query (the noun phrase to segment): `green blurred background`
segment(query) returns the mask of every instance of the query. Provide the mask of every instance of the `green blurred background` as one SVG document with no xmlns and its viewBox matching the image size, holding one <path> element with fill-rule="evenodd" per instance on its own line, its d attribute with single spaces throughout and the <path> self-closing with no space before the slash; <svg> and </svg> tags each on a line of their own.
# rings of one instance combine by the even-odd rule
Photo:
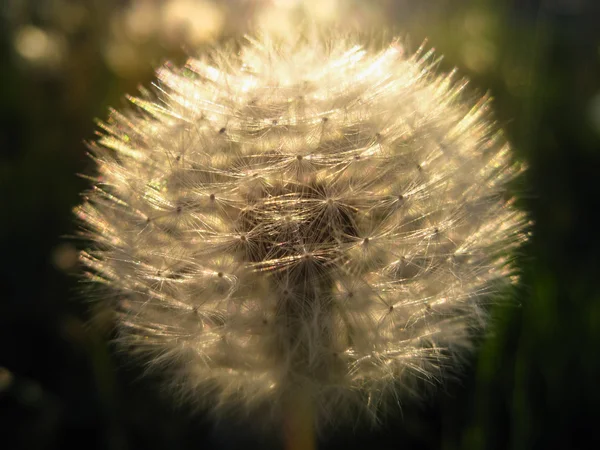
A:
<svg viewBox="0 0 600 450">
<path fill-rule="evenodd" d="M 105 118 L 109 106 L 122 107 L 123 96 L 152 81 L 153 69 L 167 59 L 182 62 L 186 51 L 196 52 L 221 39 L 239 36 L 257 23 L 283 33 L 291 31 L 294 22 L 308 16 L 328 26 L 336 21 L 363 30 L 389 29 L 405 38 L 415 50 L 424 39 L 445 57 L 440 69 L 458 68 L 481 94 L 489 89 L 495 98 L 496 117 L 530 170 L 515 188 L 535 223 L 532 240 L 518 257 L 523 277 L 510 302 L 494 308 L 494 332 L 483 340 L 460 380 L 449 381 L 424 403 L 405 403 L 402 417 L 392 418 L 378 430 L 341 430 L 322 440 L 319 448 L 420 449 L 593 449 L 600 445 L 600 245 L 597 213 L 600 209 L 600 2 L 595 0 L 162 0 L 2 0 L 0 10 L 0 449 L 173 449 L 277 448 L 277 441 L 252 435 L 252 423 L 215 423 L 200 412 L 176 406 L 151 377 L 141 377 L 144 368 L 134 367 L 110 345 L 111 319 L 81 295 L 77 278 L 76 242 L 67 237 L 75 232 L 71 211 L 90 182 L 75 175 L 95 173 L 83 141 L 94 139 L 96 117 Z"/>
</svg>

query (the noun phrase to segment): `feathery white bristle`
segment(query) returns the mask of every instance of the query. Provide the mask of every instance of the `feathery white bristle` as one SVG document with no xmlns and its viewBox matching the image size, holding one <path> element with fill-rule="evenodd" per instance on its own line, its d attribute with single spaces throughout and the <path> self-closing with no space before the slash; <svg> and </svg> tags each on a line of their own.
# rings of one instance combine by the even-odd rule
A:
<svg viewBox="0 0 600 450">
<path fill-rule="evenodd" d="M 136 354 L 144 354 L 151 366 L 168 370 L 174 386 L 200 401 L 208 397 L 217 410 L 233 404 L 253 408 L 269 405 L 275 411 L 297 390 L 314 400 L 319 418 L 329 422 L 342 417 L 349 404 L 367 405 L 375 414 L 385 398 L 410 390 L 418 378 L 434 382 L 468 348 L 471 334 L 487 322 L 480 303 L 511 281 L 510 252 L 525 239 L 525 219 L 506 194 L 506 183 L 520 171 L 510 159 L 510 147 L 489 117 L 490 97 L 471 104 L 464 96 L 465 82 L 435 72 L 431 52 L 406 55 L 397 41 L 380 51 L 365 48 L 350 39 L 304 40 L 291 44 L 262 37 L 242 45 L 240 52 L 216 51 L 179 69 L 167 65 L 158 71 L 157 94 L 129 98 L 135 107 L 125 112 L 113 112 L 99 140 L 91 147 L 100 172 L 96 184 L 77 213 L 94 248 L 81 254 L 95 281 L 102 280 L 113 293 L 119 316 L 120 342 Z"/>
</svg>

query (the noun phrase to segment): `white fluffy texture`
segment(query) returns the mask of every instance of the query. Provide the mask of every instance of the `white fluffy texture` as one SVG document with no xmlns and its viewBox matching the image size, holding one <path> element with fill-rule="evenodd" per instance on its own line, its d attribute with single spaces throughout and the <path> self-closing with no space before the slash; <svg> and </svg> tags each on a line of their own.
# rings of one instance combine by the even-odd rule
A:
<svg viewBox="0 0 600 450">
<path fill-rule="evenodd" d="M 120 341 L 135 354 L 144 354 L 150 366 L 167 370 L 174 386 L 196 400 L 209 399 L 218 412 L 228 405 L 256 408 L 267 405 L 275 412 L 298 392 L 313 399 L 319 419 L 333 420 L 346 412 L 349 404 L 364 404 L 375 414 L 384 400 L 414 389 L 418 380 L 437 381 L 468 347 L 472 333 L 486 324 L 480 303 L 513 280 L 507 255 L 523 239 L 524 216 L 513 208 L 504 185 L 519 171 L 510 160 L 510 148 L 489 118 L 489 97 L 470 104 L 464 97 L 465 82 L 431 72 L 435 64 L 429 52 L 406 56 L 397 41 L 380 51 L 368 50 L 348 40 L 280 44 L 261 38 L 242 45 L 239 52 L 215 51 L 204 59 L 190 59 L 183 70 L 167 65 L 158 71 L 157 94 L 130 99 L 135 106 L 125 113 L 113 111 L 100 139 L 91 147 L 100 172 L 95 186 L 77 212 L 95 248 L 81 255 L 93 280 L 105 282 L 119 312 Z"/>
</svg>

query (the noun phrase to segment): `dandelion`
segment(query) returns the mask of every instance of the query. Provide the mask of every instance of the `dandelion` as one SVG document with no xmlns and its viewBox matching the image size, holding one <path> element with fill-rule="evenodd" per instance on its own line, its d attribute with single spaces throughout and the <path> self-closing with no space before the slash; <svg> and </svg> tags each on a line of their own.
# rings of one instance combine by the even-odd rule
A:
<svg viewBox="0 0 600 450">
<path fill-rule="evenodd" d="M 505 186 L 521 170 L 511 159 L 509 145 L 490 117 L 490 96 L 471 102 L 465 92 L 466 82 L 451 74 L 437 74 L 433 54 L 422 49 L 409 56 L 397 40 L 381 50 L 361 46 L 350 38 L 326 40 L 304 38 L 292 43 L 261 37 L 229 50 L 216 50 L 202 58 L 190 58 L 183 69 L 167 65 L 158 70 L 156 90 L 129 98 L 133 106 L 125 112 L 113 111 L 91 149 L 99 171 L 94 186 L 76 212 L 93 247 L 80 255 L 91 279 L 105 285 L 105 297 L 118 313 L 119 342 L 135 355 L 142 355 L 149 366 L 165 372 L 174 389 L 188 398 L 209 403 L 218 413 L 228 409 L 252 411 L 267 407 L 274 417 L 300 397 L 313 406 L 315 421 L 321 425 L 363 410 L 376 417 L 388 400 L 421 391 L 421 385 L 438 382 L 470 348 L 471 337 L 487 323 L 483 303 L 515 281 L 509 254 L 524 238 L 525 216 L 515 208 Z"/>
</svg>

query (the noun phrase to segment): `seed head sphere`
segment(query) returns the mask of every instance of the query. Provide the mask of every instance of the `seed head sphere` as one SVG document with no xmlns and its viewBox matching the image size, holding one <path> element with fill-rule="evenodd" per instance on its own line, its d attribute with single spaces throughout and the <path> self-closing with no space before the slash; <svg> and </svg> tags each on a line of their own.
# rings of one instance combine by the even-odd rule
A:
<svg viewBox="0 0 600 450">
<path fill-rule="evenodd" d="M 229 408 L 250 411 L 265 407 L 276 413 L 298 393 L 312 401 L 318 417 L 326 422 L 338 419 L 359 404 L 375 415 L 387 401 L 421 389 L 420 385 L 441 379 L 470 347 L 472 335 L 486 324 L 483 303 L 515 281 L 510 254 L 526 238 L 524 214 L 515 209 L 505 186 L 520 170 L 511 159 L 509 146 L 489 116 L 490 97 L 470 101 L 465 82 L 450 74 L 437 74 L 432 53 L 421 50 L 408 56 L 396 40 L 381 50 L 361 46 L 352 39 L 301 39 L 291 44 L 262 36 L 229 49 L 218 49 L 201 58 L 190 58 L 183 69 L 167 64 L 157 71 L 156 90 L 129 98 L 133 106 L 123 112 L 113 111 L 91 150 L 99 172 L 94 186 L 76 212 L 93 247 L 80 255 L 90 278 L 105 285 L 104 299 L 118 312 L 118 341 L 134 355 L 142 355 L 149 366 L 159 369 L 183 397 L 209 402 L 218 412 Z"/>
</svg>

